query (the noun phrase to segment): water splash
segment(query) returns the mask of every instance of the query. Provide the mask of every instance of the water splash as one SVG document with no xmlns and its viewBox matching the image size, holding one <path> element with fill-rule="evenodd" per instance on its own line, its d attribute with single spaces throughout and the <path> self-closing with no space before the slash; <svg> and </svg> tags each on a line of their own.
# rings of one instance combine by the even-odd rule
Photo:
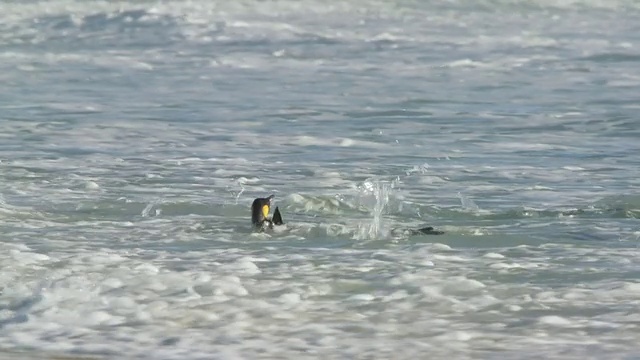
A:
<svg viewBox="0 0 640 360">
<path fill-rule="evenodd" d="M 463 194 L 459 192 L 458 191 L 458 196 L 460 199 L 462 208 L 466 210 L 475 211 L 479 211 L 479 207 L 476 205 L 474 201 Z"/>
<path fill-rule="evenodd" d="M 245 184 L 250 181 L 245 177 L 240 177 L 236 179 L 235 178 L 235 182 L 240 188 L 240 190 L 236 192 L 235 190 L 231 189 L 230 190 L 230 186 L 227 186 L 227 191 L 232 194 L 235 198 L 235 204 L 237 205 L 239 201 L 239 199 L 241 195 L 245 190 L 244 184 L 245 186 Z"/>
<path fill-rule="evenodd" d="M 152 201 L 142 210 L 141 215 L 142 217 L 159 216 L 162 214 L 162 209 L 156 206 L 162 205 L 165 202 L 161 199 L 157 199 Z M 150 214 L 153 209 L 154 211 L 154 215 Z M 155 209 L 153 208 L 156 207 Z"/>
<path fill-rule="evenodd" d="M 247 180 L 245 177 L 240 177 L 242 178 L 237 179 L 237 182 L 240 187 L 240 191 L 237 193 L 236 198 L 236 204 L 238 204 L 239 196 L 240 198 L 241 194 L 245 191 L 244 183 L 245 184 Z"/>
<path fill-rule="evenodd" d="M 406 176 L 409 176 L 413 174 L 426 175 L 428 172 L 429 167 L 430 167 L 428 163 L 425 163 L 421 165 L 414 165 L 412 168 L 405 171 Z"/>
<path fill-rule="evenodd" d="M 391 181 L 376 180 L 372 179 L 367 179 L 363 184 L 358 187 L 359 193 L 359 200 L 361 205 L 369 209 L 372 217 L 371 222 L 360 226 L 356 235 L 358 239 L 377 239 L 384 238 L 387 234 L 382 221 L 382 215 L 389 201 L 390 195 L 399 181 L 398 179 Z"/>
</svg>

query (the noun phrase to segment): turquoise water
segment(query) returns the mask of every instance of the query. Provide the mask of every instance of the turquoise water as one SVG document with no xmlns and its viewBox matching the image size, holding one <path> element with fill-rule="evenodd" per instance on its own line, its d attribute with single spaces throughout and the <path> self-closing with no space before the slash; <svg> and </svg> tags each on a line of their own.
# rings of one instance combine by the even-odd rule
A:
<svg viewBox="0 0 640 360">
<path fill-rule="evenodd" d="M 640 253 L 639 106 L 640 6 L 634 1 L 315 1 L 83 1 L 8 1 L 0 5 L 0 334 L 0 349 L 10 356 L 161 359 L 348 358 L 378 359 L 443 358 L 634 358 L 639 356 Z M 252 234 L 249 207 L 254 198 L 274 194 L 287 226 L 269 234 Z M 447 233 L 441 236 L 413 236 L 407 230 L 431 225 Z"/>
</svg>

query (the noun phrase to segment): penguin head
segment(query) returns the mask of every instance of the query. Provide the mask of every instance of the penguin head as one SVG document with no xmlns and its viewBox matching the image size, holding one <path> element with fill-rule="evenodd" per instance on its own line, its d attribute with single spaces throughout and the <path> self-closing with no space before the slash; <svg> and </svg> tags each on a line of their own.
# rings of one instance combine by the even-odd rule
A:
<svg viewBox="0 0 640 360">
<path fill-rule="evenodd" d="M 253 201 L 252 208 L 252 224 L 255 226 L 261 226 L 264 220 L 266 220 L 270 211 L 273 200 L 276 195 L 272 195 L 266 198 L 257 198 Z"/>
</svg>

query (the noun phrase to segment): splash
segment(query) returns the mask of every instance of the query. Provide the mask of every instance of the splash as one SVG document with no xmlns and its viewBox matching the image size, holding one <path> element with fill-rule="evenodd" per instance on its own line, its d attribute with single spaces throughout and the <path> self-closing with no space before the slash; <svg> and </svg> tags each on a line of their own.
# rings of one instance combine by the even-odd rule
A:
<svg viewBox="0 0 640 360">
<path fill-rule="evenodd" d="M 428 163 L 425 163 L 421 165 L 414 165 L 412 168 L 405 171 L 406 176 L 409 176 L 413 174 L 426 175 L 428 172 L 429 167 L 430 167 Z"/>
<path fill-rule="evenodd" d="M 159 216 L 162 214 L 162 209 L 158 206 L 163 204 L 165 202 L 161 199 L 157 199 L 152 201 L 142 210 L 141 215 L 142 217 Z M 154 209 L 154 215 L 150 212 Z M 155 209 L 153 208 L 156 207 Z"/>
<path fill-rule="evenodd" d="M 458 196 L 461 202 L 461 205 L 463 209 L 476 212 L 479 211 L 479 208 L 472 199 L 468 197 L 460 192 L 458 192 Z"/>
<path fill-rule="evenodd" d="M 237 184 L 240 189 L 240 190 L 236 191 L 230 188 L 232 187 L 228 186 L 227 185 L 227 190 L 235 199 L 235 204 L 237 205 L 240 197 L 245 190 L 245 186 L 243 186 L 249 182 L 249 180 L 245 177 L 240 177 L 234 180 L 235 184 Z"/>
<path fill-rule="evenodd" d="M 382 221 L 382 215 L 389 201 L 391 193 L 398 183 L 398 179 L 390 181 L 367 179 L 362 185 L 358 187 L 359 193 L 359 198 L 361 205 L 369 209 L 372 218 L 370 224 L 364 224 L 360 226 L 356 235 L 358 239 L 377 239 L 384 238 L 387 232 Z"/>
</svg>

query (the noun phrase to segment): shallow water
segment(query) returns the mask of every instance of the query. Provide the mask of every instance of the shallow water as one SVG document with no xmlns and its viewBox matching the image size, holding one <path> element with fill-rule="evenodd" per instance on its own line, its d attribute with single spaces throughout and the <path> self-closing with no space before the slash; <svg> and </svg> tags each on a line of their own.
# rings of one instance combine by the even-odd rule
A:
<svg viewBox="0 0 640 360">
<path fill-rule="evenodd" d="M 638 118 L 640 6 L 634 1 L 345 1 L 133 2 L 51 0 L 2 3 L 0 10 L 0 228 L 0 347 L 7 357 L 183 359 L 288 358 L 491 358 L 630 358 L 639 357 L 640 247 L 639 122 Z M 269 234 L 251 234 L 249 206 L 254 198 L 274 194 L 287 226 Z M 441 236 L 411 236 L 407 230 L 430 225 L 447 233 Z"/>
</svg>

